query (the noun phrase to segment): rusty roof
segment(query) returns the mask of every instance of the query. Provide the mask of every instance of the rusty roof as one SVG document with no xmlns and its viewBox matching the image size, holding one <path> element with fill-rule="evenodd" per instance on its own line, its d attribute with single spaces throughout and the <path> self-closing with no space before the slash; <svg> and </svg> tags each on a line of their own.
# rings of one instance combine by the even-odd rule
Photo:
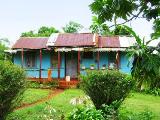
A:
<svg viewBox="0 0 160 120">
<path fill-rule="evenodd" d="M 22 37 L 17 41 L 16 42 L 13 46 L 12 49 L 26 48 L 27 49 L 39 49 L 46 48 L 46 44 L 48 40 L 48 38 L 46 37 Z"/>
<path fill-rule="evenodd" d="M 103 47 L 108 48 L 119 48 L 120 47 L 120 43 L 119 38 L 118 36 L 112 36 L 106 37 L 100 36 L 99 39 L 99 43 L 98 47 L 102 47 L 103 49 Z"/>
<path fill-rule="evenodd" d="M 93 41 L 94 37 L 94 34 L 90 33 L 73 33 L 75 34 L 71 33 L 72 34 L 68 33 L 67 34 L 65 33 L 63 34 L 59 34 L 57 40 L 55 42 L 54 46 L 61 47 L 59 46 L 67 47 L 82 46 L 93 46 L 95 45 Z"/>
</svg>

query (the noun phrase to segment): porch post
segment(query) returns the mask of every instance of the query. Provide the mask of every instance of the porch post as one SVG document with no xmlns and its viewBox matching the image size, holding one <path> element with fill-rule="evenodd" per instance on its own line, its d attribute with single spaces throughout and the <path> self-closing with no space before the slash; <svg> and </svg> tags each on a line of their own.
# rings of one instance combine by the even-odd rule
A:
<svg viewBox="0 0 160 120">
<path fill-rule="evenodd" d="M 78 51 L 78 72 L 77 70 L 79 76 L 80 74 L 80 51 Z"/>
<path fill-rule="evenodd" d="M 24 49 L 22 47 L 21 52 L 21 66 L 23 69 L 24 61 Z"/>
<path fill-rule="evenodd" d="M 117 69 L 121 68 L 120 67 L 120 51 L 117 51 Z"/>
<path fill-rule="evenodd" d="M 58 79 L 60 79 L 60 65 L 61 63 L 60 58 L 61 60 L 60 56 L 60 52 L 58 50 Z"/>
<path fill-rule="evenodd" d="M 41 80 L 41 75 L 42 63 L 42 49 L 40 49 L 39 53 L 40 51 L 39 56 L 40 63 L 39 70 L 39 77 Z"/>
<path fill-rule="evenodd" d="M 97 53 L 97 66 L 99 71 L 100 67 L 100 63 L 99 65 L 100 57 L 99 50 Z"/>
</svg>

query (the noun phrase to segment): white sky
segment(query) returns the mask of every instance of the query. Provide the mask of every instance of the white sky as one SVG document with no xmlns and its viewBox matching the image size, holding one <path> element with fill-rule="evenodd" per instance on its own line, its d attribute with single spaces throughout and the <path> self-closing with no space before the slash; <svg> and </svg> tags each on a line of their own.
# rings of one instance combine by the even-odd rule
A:
<svg viewBox="0 0 160 120">
<path fill-rule="evenodd" d="M 89 4 L 93 2 L 93 0 L 0 0 L 0 38 L 5 37 L 6 37 L 10 40 L 12 44 L 17 40 L 22 32 L 26 32 L 32 30 L 36 30 L 42 26 L 49 26 L 47 27 L 53 26 L 58 29 L 61 29 L 64 25 L 70 21 L 70 20 L 75 21 L 81 24 L 85 27 L 89 27 L 91 23 L 92 14 L 88 6 Z M 149 37 L 150 33 L 152 33 L 152 23 L 142 19 L 138 19 L 138 20 L 131 22 L 131 26 L 141 37 L 146 36 L 147 40 Z"/>
</svg>

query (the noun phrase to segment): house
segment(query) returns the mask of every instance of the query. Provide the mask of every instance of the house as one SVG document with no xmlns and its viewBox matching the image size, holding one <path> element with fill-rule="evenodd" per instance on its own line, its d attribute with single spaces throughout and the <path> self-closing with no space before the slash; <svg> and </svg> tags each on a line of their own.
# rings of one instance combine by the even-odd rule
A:
<svg viewBox="0 0 160 120">
<path fill-rule="evenodd" d="M 13 60 L 14 64 L 20 65 L 21 67 L 25 69 L 29 78 L 40 80 L 53 80 L 51 79 L 65 80 L 67 75 L 72 80 L 77 80 L 79 74 L 85 74 L 85 69 L 95 69 L 100 70 L 98 69 L 116 68 L 125 73 L 130 73 L 131 65 L 128 65 L 128 59 L 126 56 L 126 48 L 133 45 L 135 42 L 134 37 L 116 36 L 109 37 L 105 36 L 99 36 L 98 34 L 86 33 L 58 33 L 52 35 L 49 37 L 22 37 L 13 45 L 12 49 L 14 52 L 13 56 Z"/>
</svg>

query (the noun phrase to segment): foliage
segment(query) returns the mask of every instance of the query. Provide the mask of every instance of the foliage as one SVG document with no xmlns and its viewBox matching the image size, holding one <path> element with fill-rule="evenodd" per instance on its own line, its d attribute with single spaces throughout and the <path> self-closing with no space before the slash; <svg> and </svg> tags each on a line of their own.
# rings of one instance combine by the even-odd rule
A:
<svg viewBox="0 0 160 120">
<path fill-rule="evenodd" d="M 102 115 L 102 111 L 101 110 L 97 110 L 93 107 L 78 107 L 78 108 L 74 110 L 74 111 L 69 114 L 68 119 L 69 120 L 94 120 L 92 119 L 97 120 L 105 120 L 105 119 Z"/>
<path fill-rule="evenodd" d="M 93 13 L 97 15 L 100 22 L 101 21 L 103 23 L 106 21 L 115 21 L 119 18 L 124 20 L 124 22 L 116 23 L 110 26 L 111 27 L 118 25 L 124 24 L 134 19 L 140 18 L 144 18 L 150 21 L 150 20 L 154 19 L 155 20 L 154 24 L 154 28 L 156 28 L 153 34 L 152 33 L 152 37 L 154 36 L 158 37 L 160 36 L 159 31 L 159 25 L 160 5 L 160 1 L 158 0 L 94 0 L 93 3 L 90 4 L 90 8 L 92 12 Z"/>
<path fill-rule="evenodd" d="M 4 45 L 0 43 L 0 60 L 5 60 L 5 56 L 7 54 L 3 51 L 7 49 L 8 48 Z"/>
<path fill-rule="evenodd" d="M 154 23 L 153 27 L 154 33 L 151 34 L 151 38 L 154 39 L 156 39 L 160 37 L 160 18 L 158 18 L 154 21 L 153 25 Z"/>
<path fill-rule="evenodd" d="M 116 28 L 112 31 L 114 35 L 131 35 L 126 29 L 125 30 L 123 26 L 116 26 Z"/>
<path fill-rule="evenodd" d="M 108 105 L 103 104 L 102 107 L 101 111 L 102 110 L 103 111 L 103 115 L 106 120 L 115 120 L 117 117 L 118 111 L 114 109 L 117 107 L 118 107 L 120 102 L 118 102 L 114 101 L 112 104 Z"/>
<path fill-rule="evenodd" d="M 54 81 L 42 83 L 37 82 L 33 81 L 27 81 L 27 87 L 30 88 L 54 88 L 58 87 L 58 81 Z"/>
<path fill-rule="evenodd" d="M 156 96 L 160 96 L 160 89 L 158 88 L 153 88 L 155 89 L 150 90 L 152 89 L 146 89 L 141 91 L 147 94 L 155 95 Z"/>
<path fill-rule="evenodd" d="M 60 117 L 58 114 L 57 116 L 57 110 L 52 107 L 51 105 L 47 105 L 44 109 L 44 110 L 43 114 L 38 117 L 39 118 L 42 120 L 64 120 L 64 116 L 62 112 L 61 113 Z M 58 110 L 58 112 L 59 112 L 59 111 Z"/>
<path fill-rule="evenodd" d="M 37 33 L 33 33 L 35 32 L 31 30 L 32 31 L 22 33 L 21 36 L 22 37 L 49 37 L 52 33 L 56 33 L 60 32 L 53 27 L 49 27 L 43 26 L 40 28 L 39 29 Z"/>
<path fill-rule="evenodd" d="M 0 97 L 0 104 L 1 102 L 0 109 L 0 118 L 3 120 L 4 120 L 9 113 L 16 107 L 17 103 L 19 103 L 20 98 L 19 98 L 22 93 L 24 92 L 25 84 L 25 72 L 20 67 L 16 66 L 9 62 L 0 61 Z"/>
<path fill-rule="evenodd" d="M 119 118 L 118 116 L 119 120 L 152 120 L 154 117 L 153 113 L 147 110 L 143 112 L 141 112 L 136 114 L 131 112 L 127 112 L 122 114 L 119 114 Z"/>
<path fill-rule="evenodd" d="M 0 38 L 0 44 L 4 45 L 8 47 L 9 47 L 10 43 L 10 42 L 8 38 Z"/>
<path fill-rule="evenodd" d="M 87 71 L 87 74 L 88 75 L 80 77 L 82 78 L 82 82 L 81 84 L 82 88 L 91 99 L 92 100 L 94 104 L 97 109 L 101 109 L 102 105 L 103 104 L 110 105 L 115 101 L 119 102 L 119 105 L 127 96 L 129 92 L 133 85 L 131 78 L 127 77 L 127 75 L 120 72 L 116 70 L 102 70 L 96 71 L 98 70 L 94 70 L 92 71 Z M 118 109 L 119 106 L 118 105 L 115 109 Z"/>
<path fill-rule="evenodd" d="M 150 84 L 150 88 L 152 89 L 156 87 L 160 87 L 160 60 L 159 62 L 160 57 L 158 53 L 160 52 L 160 47 L 152 47 L 148 46 L 149 42 L 152 42 L 150 41 L 145 43 L 144 40 L 143 38 L 143 40 L 137 35 L 136 34 L 132 29 L 126 26 L 125 25 L 125 29 L 132 34 L 135 38 L 137 42 L 137 45 L 133 46 L 130 47 L 128 51 L 128 55 L 130 58 L 134 58 L 132 65 L 131 72 L 132 75 L 134 79 L 136 79 L 138 84 L 137 85 L 138 89 L 141 90 L 141 85 L 142 87 L 143 82 L 148 82 Z M 157 53 L 156 54 L 153 52 L 157 51 Z"/>
<path fill-rule="evenodd" d="M 19 110 L 16 110 L 7 117 L 7 120 L 42 120 L 37 116 L 41 116 L 45 113 L 45 107 L 49 105 L 54 107 L 55 110 L 56 108 L 56 115 L 61 116 L 62 109 L 66 119 L 66 115 L 67 117 L 69 113 L 73 111 L 73 109 L 77 108 L 77 106 L 75 105 L 70 104 L 71 99 L 81 96 L 81 99 L 83 96 L 87 96 L 83 93 L 83 91 L 79 89 L 66 89 L 64 92 L 56 96 L 45 102 L 29 107 L 24 108 Z M 142 112 L 147 109 L 151 111 L 155 117 L 155 120 L 159 120 L 160 118 L 160 108 L 159 110 L 160 102 L 160 97 L 146 94 L 138 93 L 131 93 L 125 100 L 119 109 L 121 110 L 117 113 L 119 113 L 124 116 L 133 116 L 129 113 L 131 112 L 136 115 Z M 129 112 L 125 114 L 125 111 L 127 111 Z M 40 91 L 39 94 L 41 94 Z M 60 114 L 59 112 L 60 110 Z"/>
<path fill-rule="evenodd" d="M 76 22 L 72 21 L 71 21 L 62 28 L 65 33 L 76 33 L 84 27 L 80 24 Z"/>
<path fill-rule="evenodd" d="M 93 16 L 92 19 L 92 25 L 90 27 L 90 31 L 91 29 L 92 33 L 97 33 L 101 35 L 112 35 L 112 34 L 109 28 L 105 23 L 101 23 L 101 21 L 95 16 Z"/>
</svg>

